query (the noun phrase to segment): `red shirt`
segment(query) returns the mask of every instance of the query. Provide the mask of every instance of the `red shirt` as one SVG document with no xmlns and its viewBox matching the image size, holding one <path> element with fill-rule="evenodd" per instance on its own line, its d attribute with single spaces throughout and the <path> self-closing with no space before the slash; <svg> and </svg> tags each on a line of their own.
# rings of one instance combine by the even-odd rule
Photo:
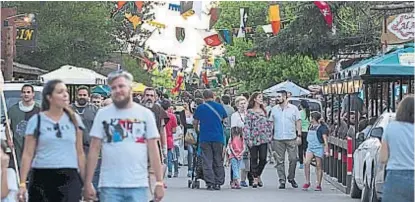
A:
<svg viewBox="0 0 415 202">
<path fill-rule="evenodd" d="M 177 126 L 177 121 L 176 116 L 172 113 L 168 112 L 167 114 L 169 118 L 169 120 L 166 125 L 165 127 L 167 140 L 167 148 L 170 149 L 174 148 L 174 144 L 173 129 L 175 129 Z"/>
</svg>

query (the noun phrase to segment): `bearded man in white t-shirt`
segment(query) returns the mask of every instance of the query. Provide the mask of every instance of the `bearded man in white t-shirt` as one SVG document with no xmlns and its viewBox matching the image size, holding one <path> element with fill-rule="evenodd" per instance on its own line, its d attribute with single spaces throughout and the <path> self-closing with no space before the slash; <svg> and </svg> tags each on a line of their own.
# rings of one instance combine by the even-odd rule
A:
<svg viewBox="0 0 415 202">
<path fill-rule="evenodd" d="M 102 161 L 99 185 L 101 202 L 148 202 L 148 158 L 155 173 L 156 179 L 154 194 L 154 201 L 161 201 L 164 195 L 164 188 L 162 167 L 157 142 L 160 136 L 158 131 L 153 113 L 148 109 L 132 101 L 132 84 L 133 78 L 130 73 L 123 71 L 116 71 L 108 75 L 108 82 L 111 88 L 111 96 L 113 104 L 105 107 L 99 110 L 95 118 L 94 123 L 90 132 L 91 139 L 90 150 L 88 155 L 84 197 L 88 200 L 96 199 L 95 191 L 92 185 L 92 179 L 102 145 Z"/>
</svg>

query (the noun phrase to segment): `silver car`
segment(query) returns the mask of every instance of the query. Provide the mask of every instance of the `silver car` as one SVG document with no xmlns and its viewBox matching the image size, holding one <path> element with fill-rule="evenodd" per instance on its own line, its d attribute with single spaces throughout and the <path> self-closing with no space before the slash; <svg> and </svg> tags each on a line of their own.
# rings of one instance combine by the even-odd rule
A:
<svg viewBox="0 0 415 202">
<path fill-rule="evenodd" d="M 385 175 L 384 174 L 384 166 L 381 166 L 378 159 L 380 147 L 384 129 L 391 121 L 395 119 L 395 113 L 385 112 L 378 118 L 373 126 L 370 130 L 368 136 L 365 138 L 363 133 L 359 133 L 357 139 L 365 139 L 361 144 L 359 144 L 353 155 L 353 169 L 351 187 L 350 193 L 352 198 L 361 198 L 361 202 L 376 202 L 380 200 L 382 187 Z"/>
</svg>

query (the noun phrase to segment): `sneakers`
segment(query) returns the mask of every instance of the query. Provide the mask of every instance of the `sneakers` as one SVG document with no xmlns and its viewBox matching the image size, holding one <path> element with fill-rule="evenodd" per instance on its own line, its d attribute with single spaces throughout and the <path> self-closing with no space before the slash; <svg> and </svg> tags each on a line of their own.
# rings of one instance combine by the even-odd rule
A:
<svg viewBox="0 0 415 202">
<path fill-rule="evenodd" d="M 170 171 L 167 176 L 168 178 L 172 178 L 172 173 Z"/>
<path fill-rule="evenodd" d="M 240 184 L 241 187 L 248 187 L 248 185 L 245 181 L 241 181 Z"/>
<path fill-rule="evenodd" d="M 307 183 L 303 185 L 302 189 L 305 191 L 306 191 L 310 188 L 311 184 L 312 183 Z"/>
<path fill-rule="evenodd" d="M 213 186 L 208 185 L 207 188 L 207 190 L 212 191 L 214 190 Z"/>
<path fill-rule="evenodd" d="M 285 183 L 280 183 L 279 189 L 285 189 L 286 188 Z"/>
<path fill-rule="evenodd" d="M 298 184 L 296 183 L 294 179 L 290 180 L 287 181 L 292 185 L 293 188 L 298 188 Z"/>
<path fill-rule="evenodd" d="M 300 164 L 299 167 L 299 169 L 304 169 L 304 165 L 302 164 Z"/>
<path fill-rule="evenodd" d="M 231 183 L 231 189 L 241 189 L 241 187 L 239 183 L 240 182 L 235 181 Z"/>
<path fill-rule="evenodd" d="M 221 189 L 220 185 L 214 185 L 213 188 L 215 190 L 221 190 Z"/>
<path fill-rule="evenodd" d="M 317 185 L 315 189 L 315 191 L 322 191 L 322 189 L 321 185 Z"/>
</svg>

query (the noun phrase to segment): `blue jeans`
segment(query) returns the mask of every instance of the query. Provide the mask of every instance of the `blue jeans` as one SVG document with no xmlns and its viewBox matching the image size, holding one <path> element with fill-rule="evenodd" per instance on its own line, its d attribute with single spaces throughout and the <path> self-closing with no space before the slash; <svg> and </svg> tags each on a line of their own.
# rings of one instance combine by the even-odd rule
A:
<svg viewBox="0 0 415 202">
<path fill-rule="evenodd" d="M 188 171 L 193 171 L 193 154 L 194 150 L 193 149 L 193 145 L 189 145 L 189 144 L 187 145 L 188 157 L 187 155 L 188 161 Z"/>
<path fill-rule="evenodd" d="M 173 169 L 173 165 L 174 167 L 174 172 L 177 173 L 179 172 L 178 165 L 178 161 L 177 154 L 175 150 L 176 149 L 169 149 L 167 154 L 168 158 L 168 162 L 167 164 L 168 168 L 168 172 L 171 173 Z"/>
<path fill-rule="evenodd" d="M 240 167 L 242 160 L 238 160 L 237 158 L 232 158 L 231 160 L 230 158 L 231 168 L 233 172 L 232 173 L 232 179 L 235 180 L 239 180 L 240 178 Z"/>
<path fill-rule="evenodd" d="M 387 170 L 387 175 L 383 187 L 383 191 L 382 202 L 414 202 L 414 170 Z"/>
<path fill-rule="evenodd" d="M 100 201 L 103 202 L 127 202 L 125 201 L 132 202 L 148 202 L 148 188 L 146 187 L 134 188 L 117 188 L 104 187 L 100 188 Z"/>
</svg>

